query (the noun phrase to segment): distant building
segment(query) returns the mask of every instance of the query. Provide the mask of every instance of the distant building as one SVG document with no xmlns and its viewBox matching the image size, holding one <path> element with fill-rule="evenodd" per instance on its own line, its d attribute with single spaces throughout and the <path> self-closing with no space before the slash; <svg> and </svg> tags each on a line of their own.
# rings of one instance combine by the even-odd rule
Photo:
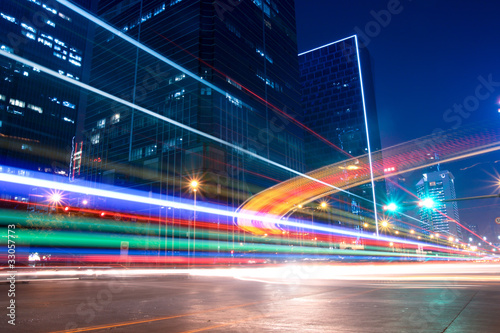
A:
<svg viewBox="0 0 500 333">
<path fill-rule="evenodd" d="M 456 199 L 454 176 L 448 171 L 445 170 L 423 174 L 421 179 L 417 184 L 417 196 L 421 199 L 430 198 L 435 202 L 434 209 L 430 209 L 423 207 L 420 210 L 421 227 L 430 232 L 436 232 L 452 236 L 459 239 L 463 239 L 462 229 L 458 223 L 460 223 L 458 209 L 456 201 L 440 202 L 444 200 Z"/>
<path fill-rule="evenodd" d="M 0 164 L 62 175 L 69 175 L 70 166 L 77 120 L 80 109 L 80 90 L 33 67 L 0 55 Z M 2 4 L 0 22 L 0 47 L 2 51 L 16 55 L 50 69 L 67 78 L 77 81 L 84 81 L 84 68 L 87 60 L 85 53 L 88 24 L 85 19 L 56 2 L 26 1 L 4 0 Z M 90 1 L 75 1 L 83 7 L 89 7 Z"/>
<path fill-rule="evenodd" d="M 307 170 L 312 170 L 350 158 L 367 154 L 380 149 L 380 137 L 371 70 L 371 63 L 368 51 L 359 44 L 356 36 L 352 36 L 299 54 L 299 64 L 301 79 L 302 107 L 304 114 L 304 125 L 310 128 L 313 132 L 306 132 L 304 137 L 305 157 Z M 347 197 L 340 195 L 337 205 L 355 215 L 359 215 L 363 207 L 373 210 L 373 205 L 352 196 Z M 370 182 L 350 191 L 373 202 L 373 190 Z"/>
</svg>

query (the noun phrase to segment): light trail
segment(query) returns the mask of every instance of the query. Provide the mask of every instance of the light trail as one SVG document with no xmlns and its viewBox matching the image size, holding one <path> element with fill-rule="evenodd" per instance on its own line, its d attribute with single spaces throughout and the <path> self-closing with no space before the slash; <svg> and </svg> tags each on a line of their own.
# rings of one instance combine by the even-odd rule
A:
<svg viewBox="0 0 500 333">
<path fill-rule="evenodd" d="M 465 129 L 461 131 L 450 131 L 446 133 L 447 141 L 434 143 L 433 149 L 440 151 L 441 160 L 430 162 L 426 159 L 427 150 L 421 147 L 419 140 L 414 140 L 407 143 L 385 149 L 373 155 L 376 181 L 386 177 L 413 171 L 432 165 L 449 162 L 500 150 L 500 131 L 496 124 L 485 124 L 485 127 L 478 129 Z M 253 219 L 241 219 L 237 221 L 239 226 L 248 231 L 258 233 L 280 233 L 279 224 L 267 224 L 261 225 L 253 221 L 260 221 L 267 215 L 284 217 L 300 205 L 304 206 L 310 202 L 334 193 L 330 188 L 321 186 L 320 184 L 301 177 L 296 177 L 265 190 L 253 196 L 240 206 L 240 210 L 255 215 Z M 370 162 L 369 156 L 365 155 L 355 159 L 344 161 L 315 170 L 307 173 L 313 178 L 332 183 L 337 187 L 348 189 L 369 182 L 371 178 L 371 174 L 367 168 Z M 385 174 L 383 165 L 388 160 L 397 161 L 398 171 L 389 175 Z M 346 164 L 354 165 L 357 167 L 347 173 L 342 167 Z M 398 214 L 416 221 L 421 221 L 402 213 Z"/>
<path fill-rule="evenodd" d="M 268 159 L 248 150 L 201 131 L 149 110 L 145 108 L 117 97 L 113 95 L 81 82 L 62 75 L 48 68 L 16 55 L 0 50 L 0 54 L 10 59 L 38 69 L 38 70 L 56 78 L 89 91 L 134 109 L 183 129 L 229 147 L 237 151 L 250 156 L 258 160 L 291 173 L 308 179 L 333 189 L 333 190 L 346 193 L 362 200 L 367 200 L 367 199 L 350 192 L 327 183 L 273 161 Z"/>
<path fill-rule="evenodd" d="M 199 269 L 195 268 L 189 269 L 155 269 L 131 268 L 126 270 L 120 269 L 104 269 L 96 268 L 79 270 L 73 269 L 65 269 L 30 272 L 20 271 L 16 274 L 20 277 L 27 276 L 35 276 L 39 277 L 50 276 L 67 277 L 84 276 L 133 277 L 171 275 L 184 275 L 214 277 L 226 277 L 238 279 L 245 279 L 278 281 L 289 282 L 290 276 L 294 276 L 297 283 L 318 280 L 369 280 L 394 282 L 412 280 L 419 281 L 439 280 L 468 281 L 489 281 L 500 282 L 500 265 L 496 263 L 477 263 L 466 262 L 462 263 L 441 263 L 395 264 L 385 263 L 369 265 L 359 264 L 290 264 L 260 267 Z M 0 277 L 6 277 L 9 273 L 0 271 Z M 476 276 L 470 278 L 470 272 L 474 272 Z"/>
</svg>

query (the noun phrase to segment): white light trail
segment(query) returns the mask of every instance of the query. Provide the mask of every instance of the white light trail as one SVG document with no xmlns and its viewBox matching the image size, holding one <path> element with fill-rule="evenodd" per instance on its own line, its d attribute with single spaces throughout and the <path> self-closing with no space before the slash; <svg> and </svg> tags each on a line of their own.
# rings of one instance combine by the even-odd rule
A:
<svg viewBox="0 0 500 333">
<path fill-rule="evenodd" d="M 116 191 L 106 190 L 65 183 L 4 173 L 0 173 L 0 182 L 31 186 L 82 194 L 99 196 L 105 198 L 116 199 L 131 202 L 135 202 L 154 205 L 161 207 L 166 206 L 179 209 L 193 211 L 194 209 L 194 204 L 184 203 L 147 197 L 133 194 L 124 193 L 117 188 Z M 198 205 L 196 207 L 197 211 L 209 214 L 216 215 L 254 220 L 291 227 L 299 227 L 304 229 L 356 237 L 360 236 L 359 232 L 353 230 L 302 223 L 298 222 L 281 220 L 279 217 L 259 216 L 205 206 Z M 421 242 L 409 241 L 391 237 L 371 235 L 361 235 L 366 239 L 379 240 L 398 243 L 437 248 L 449 251 L 459 251 L 457 249 Z"/>
</svg>

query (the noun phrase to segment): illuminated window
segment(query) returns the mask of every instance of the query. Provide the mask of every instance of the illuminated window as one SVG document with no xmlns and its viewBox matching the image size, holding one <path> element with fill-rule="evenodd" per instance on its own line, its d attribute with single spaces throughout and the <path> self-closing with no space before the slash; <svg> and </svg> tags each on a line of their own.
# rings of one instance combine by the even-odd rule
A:
<svg viewBox="0 0 500 333">
<path fill-rule="evenodd" d="M 6 100 L 6 96 L 5 95 L 1 95 L 0 93 L 0 99 L 1 101 L 5 101 Z"/>
<path fill-rule="evenodd" d="M 77 106 L 69 102 L 65 101 L 62 102 L 63 106 L 73 109 L 77 108 L 75 107 Z"/>
<path fill-rule="evenodd" d="M 154 14 L 155 16 L 159 14 L 165 10 L 165 3 L 163 3 L 163 4 L 155 9 Z"/>
<path fill-rule="evenodd" d="M 98 133 L 96 134 L 94 134 L 91 138 L 91 144 L 95 144 L 94 145 L 99 143 L 100 141 L 100 134 Z"/>
<path fill-rule="evenodd" d="M 30 104 L 28 104 L 28 108 L 33 110 L 41 114 L 43 113 L 43 109 L 41 107 Z"/>
<path fill-rule="evenodd" d="M 228 94 L 226 94 L 226 98 L 233 104 L 240 108 L 242 108 L 242 102 L 238 99 Z"/>
<path fill-rule="evenodd" d="M 55 52 L 53 52 L 53 55 L 63 60 L 66 60 L 66 56 L 63 55 L 59 53 Z"/>
<path fill-rule="evenodd" d="M 53 14 L 57 14 L 57 10 L 56 10 L 52 8 L 51 8 L 45 4 L 43 4 L 42 7 L 47 10 L 53 13 Z"/>
<path fill-rule="evenodd" d="M 65 43 L 57 39 L 53 40 L 55 41 L 55 43 L 63 47 L 66 47 Z"/>
<path fill-rule="evenodd" d="M 110 120 L 110 124 L 114 124 L 119 122 L 120 120 L 120 114 L 116 114 L 112 116 Z"/>
<path fill-rule="evenodd" d="M 99 120 L 97 123 L 97 128 L 101 128 L 100 129 L 105 127 L 106 121 L 105 117 L 104 119 Z"/>
<path fill-rule="evenodd" d="M 63 120 L 67 122 L 73 123 L 74 125 L 74 120 L 71 119 L 66 117 L 63 117 Z"/>
<path fill-rule="evenodd" d="M 145 148 L 145 156 L 147 157 L 153 155 L 155 155 L 157 151 L 157 146 L 155 143 L 154 145 L 150 145 Z"/>
<path fill-rule="evenodd" d="M 70 22 L 73 20 L 69 17 L 61 13 L 59 13 L 59 16 L 64 19 Z"/>
<path fill-rule="evenodd" d="M 0 48 L 2 50 L 9 53 L 14 53 L 14 52 L 13 48 L 9 47 L 5 45 L 1 45 Z"/>
<path fill-rule="evenodd" d="M 34 40 L 36 39 L 34 34 L 30 32 L 24 30 L 23 29 L 22 34 L 25 36 L 30 39 Z"/>
<path fill-rule="evenodd" d="M 52 47 L 52 43 L 51 42 L 40 37 L 38 37 L 37 41 L 43 44 L 44 45 L 51 47 Z"/>
<path fill-rule="evenodd" d="M 242 89 L 241 85 L 240 85 L 237 83 L 231 80 L 230 78 L 226 77 L 226 81 L 230 84 L 234 86 L 238 89 L 240 90 Z"/>
<path fill-rule="evenodd" d="M 25 103 L 26 102 L 22 101 L 16 99 L 12 99 L 12 97 L 9 101 L 9 102 L 11 105 L 20 107 L 24 108 L 25 107 Z"/>
<path fill-rule="evenodd" d="M 16 19 L 13 17 L 6 15 L 2 13 L 0 13 L 1 17 L 5 19 L 10 22 L 15 23 L 17 24 Z"/>
<path fill-rule="evenodd" d="M 74 65 L 80 67 L 81 67 L 81 63 L 72 59 L 69 59 L 69 62 Z"/>
<path fill-rule="evenodd" d="M 74 59 L 78 61 L 82 61 L 82 57 L 73 53 L 71 53 L 70 52 L 69 57 Z"/>
<path fill-rule="evenodd" d="M 42 37 L 49 40 L 53 41 L 53 37 L 49 35 L 47 35 L 43 33 L 41 33 L 41 37 Z M 60 51 L 60 48 L 59 49 Z"/>
<path fill-rule="evenodd" d="M 36 34 L 37 30 L 34 28 L 24 23 L 21 23 L 21 26 L 25 29 L 35 34 Z"/>
<path fill-rule="evenodd" d="M 172 6 L 176 4 L 181 2 L 183 0 L 171 0 L 170 6 Z"/>
</svg>

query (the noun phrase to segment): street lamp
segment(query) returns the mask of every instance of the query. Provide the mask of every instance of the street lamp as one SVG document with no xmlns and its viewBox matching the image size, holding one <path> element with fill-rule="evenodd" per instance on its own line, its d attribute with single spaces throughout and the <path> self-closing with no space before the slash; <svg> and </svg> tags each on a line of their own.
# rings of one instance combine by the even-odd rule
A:
<svg viewBox="0 0 500 333">
<path fill-rule="evenodd" d="M 199 183 L 195 180 L 192 180 L 190 184 L 190 187 L 194 194 L 194 206 L 193 225 L 193 259 L 195 259 L 195 255 L 196 251 L 195 247 L 196 241 L 196 202 L 197 196 L 196 196 L 198 188 Z M 188 250 L 189 248 L 189 243 L 188 245 Z"/>
</svg>

